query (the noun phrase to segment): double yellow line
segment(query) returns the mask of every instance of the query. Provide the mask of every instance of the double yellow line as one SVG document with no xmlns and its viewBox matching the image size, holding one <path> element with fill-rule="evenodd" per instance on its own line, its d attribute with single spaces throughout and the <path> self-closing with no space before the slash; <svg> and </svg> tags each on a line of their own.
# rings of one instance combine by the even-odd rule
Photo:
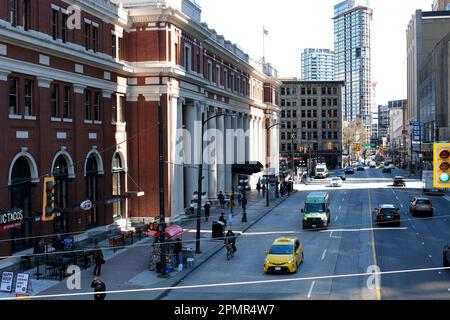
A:
<svg viewBox="0 0 450 320">
<path fill-rule="evenodd" d="M 368 204 L 370 221 L 371 229 L 372 247 L 373 265 L 378 266 L 376 251 L 375 240 L 373 226 L 373 221 L 371 203 L 371 198 L 370 189 L 368 189 Z M 376 300 L 381 300 L 381 286 L 380 282 L 381 282 L 381 277 L 380 275 L 376 275 L 375 281 L 376 291 Z M 380 277 L 380 281 L 378 281 L 377 282 L 377 277 Z"/>
</svg>

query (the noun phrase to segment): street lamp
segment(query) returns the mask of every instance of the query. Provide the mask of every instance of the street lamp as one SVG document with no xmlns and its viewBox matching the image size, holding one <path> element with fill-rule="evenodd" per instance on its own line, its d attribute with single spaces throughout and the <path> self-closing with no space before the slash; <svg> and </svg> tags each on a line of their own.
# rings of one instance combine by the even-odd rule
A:
<svg viewBox="0 0 450 320">
<path fill-rule="evenodd" d="M 205 120 L 205 112 L 202 112 L 202 119 L 200 143 L 202 147 L 200 151 L 201 151 L 199 168 L 198 177 L 198 194 L 202 195 L 202 180 L 204 179 L 203 174 L 203 139 L 205 124 L 209 121 L 215 118 L 222 116 L 227 116 L 228 114 L 222 112 L 215 115 Z M 201 217 L 201 204 L 202 202 L 200 198 L 198 202 L 197 213 L 197 219 L 196 242 L 196 254 L 201 254 L 200 245 L 200 239 Z M 229 116 L 235 118 L 236 114 L 234 113 Z"/>
<path fill-rule="evenodd" d="M 246 195 L 246 191 L 248 191 L 250 190 L 249 181 L 248 179 L 242 179 L 240 180 L 239 181 L 239 189 L 242 194 L 242 205 L 243 211 L 242 222 L 246 223 L 247 221 L 248 223 L 246 209 L 247 200 Z"/>
<path fill-rule="evenodd" d="M 281 124 L 286 123 L 284 122 L 278 122 L 270 126 L 265 130 L 267 131 L 266 138 L 266 149 L 267 155 L 266 153 L 267 161 L 267 167 L 269 170 L 270 166 L 269 142 L 269 133 L 271 129 L 272 128 Z M 266 206 L 268 207 L 270 206 L 269 201 L 269 182 L 268 184 L 269 175 L 267 175 L 266 182 L 266 193 L 267 191 L 266 198 Z"/>
<path fill-rule="evenodd" d="M 295 167 L 295 156 L 294 143 L 295 138 L 296 140 L 296 135 L 297 134 L 293 133 L 291 135 L 291 141 L 292 157 L 292 177 L 294 181 Z"/>
</svg>

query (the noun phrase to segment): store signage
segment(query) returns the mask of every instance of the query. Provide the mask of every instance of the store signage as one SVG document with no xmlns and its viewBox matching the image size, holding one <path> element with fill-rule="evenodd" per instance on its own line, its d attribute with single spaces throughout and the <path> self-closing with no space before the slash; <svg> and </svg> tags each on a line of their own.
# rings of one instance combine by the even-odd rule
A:
<svg viewBox="0 0 450 320">
<path fill-rule="evenodd" d="M 29 274 L 23 274 L 19 273 L 17 276 L 16 282 L 15 293 L 20 294 L 26 294 L 28 290 L 29 282 Z"/>
<path fill-rule="evenodd" d="M 87 200 L 85 201 L 80 204 L 80 208 L 85 211 L 87 211 L 91 210 L 93 206 L 91 201 L 89 200 Z"/>
<path fill-rule="evenodd" d="M 420 122 L 416 121 L 412 121 L 410 122 L 411 132 L 411 139 L 413 143 L 420 143 L 421 141 L 421 126 Z"/>
<path fill-rule="evenodd" d="M 0 231 L 4 231 L 15 228 L 20 228 L 21 224 L 21 222 L 23 219 L 23 210 L 19 209 L 9 209 L 11 210 L 4 211 L 0 211 Z"/>
<path fill-rule="evenodd" d="M 0 291 L 5 292 L 11 292 L 12 290 L 12 286 L 14 275 L 14 273 L 12 272 L 3 272 L 1 282 Z"/>
</svg>

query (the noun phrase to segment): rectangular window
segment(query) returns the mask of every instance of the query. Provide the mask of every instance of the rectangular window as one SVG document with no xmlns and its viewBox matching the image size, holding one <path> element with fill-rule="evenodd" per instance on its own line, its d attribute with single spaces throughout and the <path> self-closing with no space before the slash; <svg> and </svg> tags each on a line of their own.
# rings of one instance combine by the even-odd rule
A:
<svg viewBox="0 0 450 320">
<path fill-rule="evenodd" d="M 85 49 L 88 50 L 90 49 L 90 24 L 86 23 L 84 25 L 84 41 Z"/>
<path fill-rule="evenodd" d="M 301 106 L 304 106 L 302 107 L 306 106 L 306 100 L 305 99 L 301 99 Z"/>
<path fill-rule="evenodd" d="M 54 9 L 52 9 L 52 35 L 54 40 L 56 40 L 58 37 L 58 25 L 59 27 L 58 21 L 59 11 Z"/>
<path fill-rule="evenodd" d="M 229 89 L 229 82 L 228 75 L 228 71 L 226 68 L 224 71 L 225 88 L 225 89 Z"/>
<path fill-rule="evenodd" d="M 334 132 L 333 135 L 334 140 L 337 140 L 338 138 L 338 133 L 336 132 Z"/>
<path fill-rule="evenodd" d="M 302 140 L 305 140 L 306 138 L 306 132 L 302 132 Z"/>
<path fill-rule="evenodd" d="M 326 110 L 322 110 L 322 118 L 326 118 Z"/>
<path fill-rule="evenodd" d="M 59 101 L 59 85 L 51 84 L 51 117 L 54 118 L 60 118 Z"/>
<path fill-rule="evenodd" d="M 310 118 L 311 118 L 311 110 L 308 110 L 307 113 L 307 117 Z"/>
<path fill-rule="evenodd" d="M 293 111 L 292 112 L 292 117 L 295 118 L 297 117 L 297 111 L 295 110 Z"/>
<path fill-rule="evenodd" d="M 303 88 L 301 88 L 301 95 L 306 95 L 306 90 L 303 86 Z"/>
<path fill-rule="evenodd" d="M 25 109 L 25 116 L 33 116 L 33 81 L 28 79 L 25 80 L 24 98 L 25 104 L 24 103 Z"/>
<path fill-rule="evenodd" d="M 120 96 L 118 100 L 118 111 L 117 109 L 118 115 L 118 121 L 122 123 L 124 123 L 126 122 L 125 115 L 125 96 Z"/>
<path fill-rule="evenodd" d="M 216 82 L 219 87 L 221 84 L 221 70 L 220 66 L 216 66 Z"/>
<path fill-rule="evenodd" d="M 301 127 L 304 128 L 306 128 L 306 121 L 302 121 L 301 123 Z"/>
<path fill-rule="evenodd" d="M 66 119 L 71 119 L 71 88 L 67 86 L 65 87 L 64 88 L 64 104 L 63 117 Z"/>
<path fill-rule="evenodd" d="M 62 40 L 64 43 L 68 41 L 68 29 L 67 25 L 68 15 L 66 14 L 62 14 L 62 20 L 61 31 L 62 29 L 61 36 Z"/>
<path fill-rule="evenodd" d="M 88 120 L 92 120 L 91 99 L 91 91 L 87 90 L 85 90 L 85 119 Z"/>
<path fill-rule="evenodd" d="M 101 109 L 100 103 L 101 105 L 101 100 L 100 93 L 96 92 L 94 98 L 94 120 L 97 121 L 101 121 Z"/>
<path fill-rule="evenodd" d="M 322 134 L 322 139 L 326 139 L 326 132 L 323 131 Z"/>
<path fill-rule="evenodd" d="M 16 78 L 10 77 L 9 80 L 9 115 L 17 115 L 19 114 L 18 101 L 18 79 Z"/>
<path fill-rule="evenodd" d="M 184 49 L 184 66 L 186 71 L 190 72 L 191 70 L 191 49 L 190 47 L 186 45 Z"/>
<path fill-rule="evenodd" d="M 304 118 L 306 117 L 306 112 L 307 111 L 303 110 L 301 112 L 301 117 Z"/>
<path fill-rule="evenodd" d="M 290 118 L 291 116 L 291 111 L 287 111 L 287 117 Z"/>
<path fill-rule="evenodd" d="M 30 28 L 30 13 L 31 15 L 30 8 L 30 0 L 24 0 L 23 5 L 23 18 L 24 30 L 28 31 Z"/>
<path fill-rule="evenodd" d="M 207 63 L 207 79 L 208 81 L 212 81 L 212 63 L 213 62 L 209 61 Z"/>
<path fill-rule="evenodd" d="M 17 11 L 18 13 L 17 4 L 17 0 L 11 0 L 9 1 L 10 5 L 10 21 L 11 25 L 15 27 L 17 24 Z"/>
<path fill-rule="evenodd" d="M 123 54 L 123 49 L 122 51 L 123 45 L 123 38 L 119 38 L 118 41 L 118 56 L 119 60 L 123 60 L 124 59 Z"/>
<path fill-rule="evenodd" d="M 313 110 L 313 118 L 317 118 L 317 110 Z"/>
<path fill-rule="evenodd" d="M 119 97 L 117 95 L 113 95 L 111 103 L 111 107 L 112 121 L 113 123 L 117 123 L 118 122 L 117 115 L 118 115 L 117 110 L 117 105 L 118 101 L 117 101 Z"/>
<path fill-rule="evenodd" d="M 96 27 L 92 27 L 92 48 L 94 52 L 97 52 L 98 50 L 98 28 Z"/>
<path fill-rule="evenodd" d="M 116 59 L 117 57 L 117 49 L 116 45 L 117 39 L 116 35 L 112 35 L 112 48 L 111 46 L 112 51 L 112 55 L 113 59 Z M 175 44 L 175 61 L 177 64 L 177 44 Z"/>
<path fill-rule="evenodd" d="M 281 117 L 284 118 L 285 118 L 286 114 L 287 113 L 283 110 L 282 112 L 281 110 Z"/>
</svg>

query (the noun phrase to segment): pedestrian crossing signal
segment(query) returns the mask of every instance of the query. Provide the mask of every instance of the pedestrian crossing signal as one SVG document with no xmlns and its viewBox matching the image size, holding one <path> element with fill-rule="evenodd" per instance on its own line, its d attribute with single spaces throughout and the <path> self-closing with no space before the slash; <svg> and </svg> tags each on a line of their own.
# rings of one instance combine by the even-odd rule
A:
<svg viewBox="0 0 450 320">
<path fill-rule="evenodd" d="M 446 188 L 450 188 L 450 143 L 434 143 L 434 161 L 433 165 L 434 179 L 434 188 L 441 189 Z"/>
</svg>

